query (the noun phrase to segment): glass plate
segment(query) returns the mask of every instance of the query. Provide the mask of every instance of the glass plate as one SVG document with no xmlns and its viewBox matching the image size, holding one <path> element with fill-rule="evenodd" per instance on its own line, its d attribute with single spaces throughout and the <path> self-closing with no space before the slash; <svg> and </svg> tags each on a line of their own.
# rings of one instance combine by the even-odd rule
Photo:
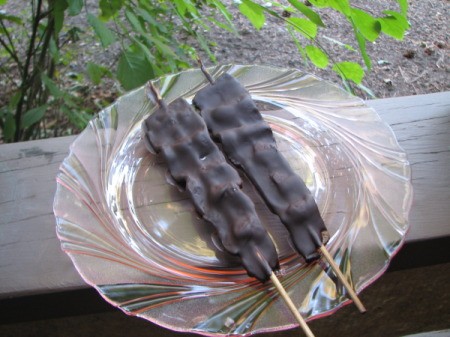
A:
<svg viewBox="0 0 450 337">
<path fill-rule="evenodd" d="M 293 328 L 296 324 L 290 312 L 270 282 L 263 284 L 247 276 L 236 260 L 223 251 L 212 229 L 198 217 L 185 193 L 177 189 L 168 178 L 166 166 L 160 157 L 147 152 L 141 135 L 141 122 L 155 109 L 142 87 L 122 97 L 114 104 L 99 113 L 73 143 L 57 177 L 57 189 L 54 204 L 58 235 L 63 249 L 71 258 L 80 275 L 108 301 L 128 314 L 139 316 L 170 329 L 214 336 L 231 334 L 242 335 Z M 209 69 L 214 78 L 225 71 L 231 73 L 248 89 L 274 131 L 279 147 L 314 195 L 331 235 L 328 248 L 357 292 L 361 291 L 382 274 L 401 245 L 408 227 L 407 219 L 412 195 L 409 164 L 392 131 L 364 102 L 331 84 L 297 70 L 257 66 L 228 65 Z M 287 233 L 277 217 L 270 213 L 248 181 L 244 180 L 244 189 L 253 199 L 261 219 L 275 242 L 281 261 L 280 279 L 303 316 L 309 320 L 329 314 L 348 302 L 345 291 L 323 261 L 307 265 L 293 250 Z M 167 102 L 182 96 L 190 101 L 197 91 L 207 84 L 200 70 L 189 70 L 154 81 Z"/>
</svg>

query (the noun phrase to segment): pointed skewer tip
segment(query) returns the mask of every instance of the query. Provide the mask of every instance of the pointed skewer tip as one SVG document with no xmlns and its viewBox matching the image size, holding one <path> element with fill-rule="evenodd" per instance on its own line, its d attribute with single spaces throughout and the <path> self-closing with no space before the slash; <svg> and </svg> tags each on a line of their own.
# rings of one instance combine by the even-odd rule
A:
<svg viewBox="0 0 450 337">
<path fill-rule="evenodd" d="M 154 103 L 159 105 L 162 100 L 162 98 L 159 91 L 158 90 L 154 85 L 152 82 L 148 82 L 147 88 L 148 88 L 147 94 L 148 98 Z"/>
<path fill-rule="evenodd" d="M 300 314 L 289 296 L 279 280 L 278 279 L 276 275 L 275 275 L 273 271 L 270 276 L 270 278 L 272 282 L 286 303 L 292 313 L 300 325 L 307 337 L 314 337 L 313 333 L 310 329 L 306 322 Z"/>
<path fill-rule="evenodd" d="M 350 297 L 353 301 L 356 306 L 361 313 L 365 313 L 366 309 L 354 290 L 353 289 L 342 273 L 339 267 L 334 260 L 331 255 L 328 251 L 325 246 L 322 245 L 320 248 L 321 253 L 330 265 L 334 272 L 338 278 L 342 283 L 346 289 Z"/>
<path fill-rule="evenodd" d="M 207 79 L 210 83 L 211 84 L 215 83 L 214 82 L 214 80 L 204 66 L 204 65 L 201 59 L 197 55 L 197 61 L 202 72 Z"/>
</svg>

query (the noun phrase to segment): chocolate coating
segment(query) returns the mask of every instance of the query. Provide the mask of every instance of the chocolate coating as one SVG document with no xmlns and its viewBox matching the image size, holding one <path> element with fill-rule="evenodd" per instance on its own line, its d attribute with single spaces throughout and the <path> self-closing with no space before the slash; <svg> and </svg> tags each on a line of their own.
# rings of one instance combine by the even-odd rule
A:
<svg viewBox="0 0 450 337">
<path fill-rule="evenodd" d="M 327 230 L 313 196 L 301 178 L 294 172 L 285 158 L 278 150 L 271 128 L 264 120 L 248 92 L 238 81 L 228 74 L 224 74 L 214 83 L 200 90 L 194 98 L 193 103 L 200 111 L 213 138 L 221 143 L 224 152 L 232 163 L 243 170 L 254 185 L 273 213 L 277 214 L 290 233 L 296 250 L 309 262 L 319 258 L 318 248 L 322 245 L 322 233 Z"/>
<path fill-rule="evenodd" d="M 261 224 L 252 201 L 241 189 L 242 182 L 236 169 L 228 163 L 220 150 L 210 137 L 204 121 L 190 106 L 184 99 L 177 99 L 166 107 L 159 108 L 143 122 L 143 130 L 150 145 L 157 153 L 161 153 L 165 159 L 172 177 L 177 184 L 185 189 L 193 202 L 198 213 L 215 227 L 224 248 L 230 253 L 240 257 L 243 265 L 250 276 L 254 276 L 262 282 L 268 280 L 273 269 L 278 267 L 278 256 L 274 245 L 266 230 Z"/>
</svg>

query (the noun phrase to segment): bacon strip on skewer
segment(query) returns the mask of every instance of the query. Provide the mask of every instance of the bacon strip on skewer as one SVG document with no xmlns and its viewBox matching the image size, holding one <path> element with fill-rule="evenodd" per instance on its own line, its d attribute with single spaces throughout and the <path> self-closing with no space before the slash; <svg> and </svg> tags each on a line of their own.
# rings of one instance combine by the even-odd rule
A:
<svg viewBox="0 0 450 337">
<path fill-rule="evenodd" d="M 309 262 L 319 259 L 323 255 L 327 260 L 360 311 L 365 313 L 366 309 L 324 246 L 329 237 L 326 227 L 313 196 L 301 178 L 294 172 L 285 158 L 278 150 L 276 142 L 270 127 L 264 120 L 247 90 L 232 76 L 226 73 L 214 81 L 199 61 L 202 70 L 210 84 L 198 92 L 193 99 L 194 106 L 199 109 L 213 138 L 222 144 L 222 149 L 230 161 L 237 167 L 241 168 L 255 187 L 273 213 L 277 215 L 288 230 L 296 250 Z"/>
<path fill-rule="evenodd" d="M 229 253 L 239 256 L 248 274 L 263 282 L 269 279 L 272 270 L 278 267 L 278 256 L 273 242 L 257 216 L 253 202 L 241 189 L 242 182 L 238 173 L 227 161 L 215 143 L 211 140 L 205 124 L 201 117 L 195 112 L 185 100 L 180 98 L 167 105 L 159 99 L 159 108 L 143 122 L 143 127 L 148 141 L 153 149 L 162 154 L 168 166 L 171 176 L 178 185 L 186 189 L 198 213 L 215 227 L 222 244 Z"/>
<path fill-rule="evenodd" d="M 167 105 L 162 99 L 154 86 L 150 84 L 150 98 L 159 105 L 155 112 L 144 121 L 142 126 L 147 141 L 152 150 L 162 154 L 165 159 L 172 177 L 179 186 L 185 188 L 194 204 L 197 211 L 202 217 L 214 226 L 225 249 L 230 253 L 239 256 L 248 274 L 263 282 L 270 278 L 277 289 L 280 293 L 307 336 L 315 337 L 298 311 L 276 276 L 273 271 L 279 267 L 278 257 L 275 247 L 267 232 L 261 224 L 255 210 L 254 204 L 248 196 L 242 192 L 241 187 L 242 183 L 238 173 L 226 160 L 222 153 L 210 137 L 204 121 L 190 106 L 184 99 L 180 98 Z"/>
</svg>

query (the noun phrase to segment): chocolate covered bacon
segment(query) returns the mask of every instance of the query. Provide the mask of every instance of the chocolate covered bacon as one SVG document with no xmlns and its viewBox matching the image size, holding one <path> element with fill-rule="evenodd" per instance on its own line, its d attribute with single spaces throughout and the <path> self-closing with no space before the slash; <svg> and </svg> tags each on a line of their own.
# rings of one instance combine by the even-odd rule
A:
<svg viewBox="0 0 450 337">
<path fill-rule="evenodd" d="M 180 98 L 167 105 L 159 96 L 153 87 L 152 92 L 159 106 L 143 123 L 143 129 L 149 144 L 157 153 L 161 153 L 165 160 L 173 180 L 189 194 L 197 212 L 217 230 L 218 236 L 225 250 L 234 255 L 238 255 L 248 274 L 263 282 L 270 278 L 273 269 L 278 268 L 278 256 L 274 245 L 266 230 L 261 224 L 252 201 L 241 189 L 242 182 L 235 168 L 229 164 L 215 143 L 211 139 L 204 121 L 191 107 L 184 99 Z"/>
<path fill-rule="evenodd" d="M 213 138 L 222 144 L 222 149 L 231 162 L 236 166 L 242 169 L 254 185 L 272 212 L 277 214 L 288 230 L 296 250 L 309 262 L 320 257 L 319 249 L 323 244 L 323 237 L 327 237 L 325 225 L 313 196 L 301 178 L 294 172 L 285 158 L 278 150 L 271 128 L 264 120 L 247 90 L 234 78 L 228 74 L 224 74 L 213 83 L 210 77 L 211 84 L 199 91 L 194 98 L 193 103 L 200 111 Z"/>
</svg>

